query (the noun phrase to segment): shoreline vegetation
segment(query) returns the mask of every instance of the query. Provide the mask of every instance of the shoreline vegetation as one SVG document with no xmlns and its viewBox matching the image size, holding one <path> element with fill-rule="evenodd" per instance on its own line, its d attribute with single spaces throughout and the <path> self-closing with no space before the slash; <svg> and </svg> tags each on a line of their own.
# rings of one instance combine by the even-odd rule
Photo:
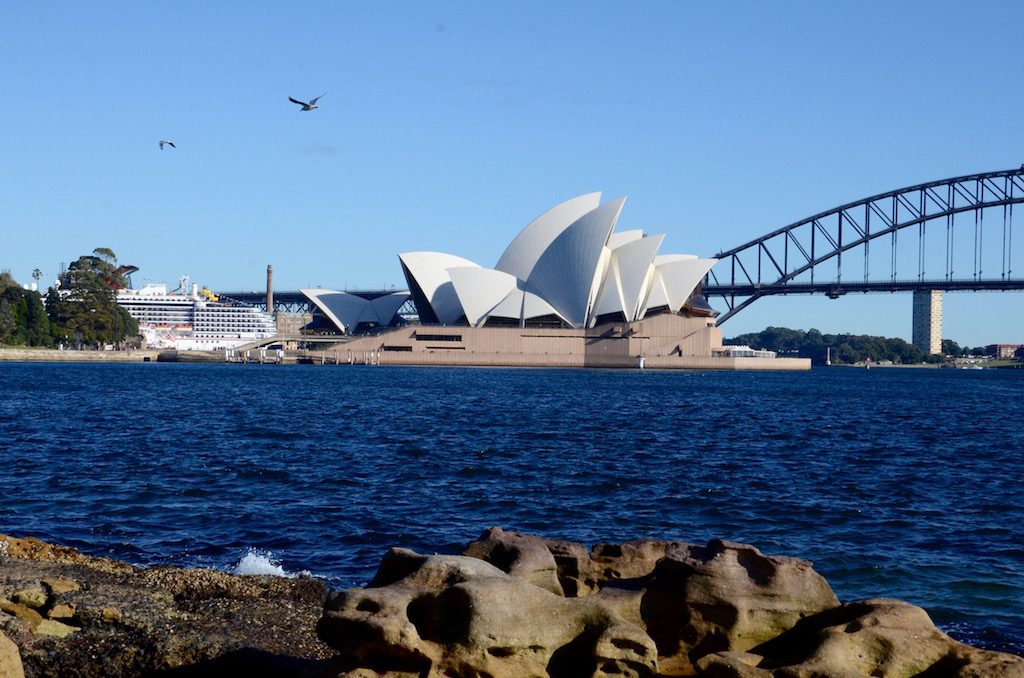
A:
<svg viewBox="0 0 1024 678">
<path fill-rule="evenodd" d="M 132 267 L 118 266 L 116 254 L 108 248 L 100 247 L 72 262 L 45 293 L 19 285 L 7 271 L 0 271 L 0 345 L 34 347 L 100 347 L 107 345 L 123 348 L 136 343 L 139 332 L 138 322 L 117 302 L 117 290 L 127 286 L 126 274 Z M 38 284 L 41 274 L 37 269 L 34 276 Z"/>
<path fill-rule="evenodd" d="M 726 339 L 724 343 L 728 345 L 747 345 L 755 349 L 775 351 L 779 356 L 797 356 L 811 359 L 813 366 L 836 365 L 864 366 L 869 359 L 873 366 L 901 366 L 958 364 L 963 363 L 973 364 L 990 361 L 984 346 L 973 347 L 961 346 L 954 341 L 947 339 L 941 341 L 941 353 L 927 355 L 919 348 L 902 339 L 844 333 L 840 334 L 825 334 L 815 329 L 806 331 L 780 327 L 769 327 L 759 332 L 749 333 Z M 1024 348 L 1018 359 L 1009 363 L 1024 361 Z"/>
<path fill-rule="evenodd" d="M 494 527 L 466 546 L 461 555 L 425 555 L 397 547 L 386 552 L 372 581 L 364 587 L 330 592 L 318 578 L 228 574 L 221 571 L 160 566 L 144 568 L 34 539 L 0 535 L 0 675 L 11 678 L 71 675 L 82 677 L 268 675 L 301 678 L 405 678 L 450 675 L 526 676 L 690 676 L 748 678 L 883 676 L 1024 677 L 1024 657 L 968 646 L 937 630 L 923 609 L 897 600 L 881 598 L 841 603 L 809 562 L 790 557 L 765 555 L 753 546 L 714 539 L 706 545 L 650 540 L 593 546 L 526 535 Z"/>
</svg>

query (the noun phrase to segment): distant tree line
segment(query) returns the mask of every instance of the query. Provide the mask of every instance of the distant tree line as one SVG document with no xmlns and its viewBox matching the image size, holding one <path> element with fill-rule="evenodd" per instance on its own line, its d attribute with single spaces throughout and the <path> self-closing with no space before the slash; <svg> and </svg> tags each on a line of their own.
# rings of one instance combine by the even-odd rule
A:
<svg viewBox="0 0 1024 678">
<path fill-rule="evenodd" d="M 67 272 L 62 276 L 59 288 L 51 286 L 44 296 L 37 291 L 25 289 L 17 284 L 9 272 L 0 273 L 0 344 L 21 346 L 52 347 L 58 344 L 77 347 L 110 344 L 119 345 L 138 334 L 138 322 L 116 302 L 116 291 L 127 284 L 116 266 L 117 257 L 109 248 L 98 248 L 90 255 L 83 255 L 69 265 Z"/>
<path fill-rule="evenodd" d="M 744 334 L 725 340 L 726 345 L 746 345 L 759 349 L 771 350 L 781 354 L 810 358 L 813 364 L 825 364 L 830 348 L 832 362 L 842 364 L 858 363 L 870 358 L 873 362 L 888 361 L 901 364 L 915 364 L 925 362 L 940 362 L 944 359 L 943 355 L 926 355 L 923 351 L 902 339 L 850 334 L 824 334 L 815 329 L 806 331 L 775 327 L 769 327 L 760 332 Z M 984 355 L 985 349 L 981 347 L 969 349 L 949 340 L 942 340 L 942 351 L 945 356 L 956 357 L 967 355 Z"/>
</svg>

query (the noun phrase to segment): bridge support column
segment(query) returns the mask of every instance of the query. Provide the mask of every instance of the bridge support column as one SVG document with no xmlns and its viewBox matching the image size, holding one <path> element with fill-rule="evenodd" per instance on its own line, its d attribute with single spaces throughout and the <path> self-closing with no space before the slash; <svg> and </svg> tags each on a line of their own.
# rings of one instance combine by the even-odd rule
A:
<svg viewBox="0 0 1024 678">
<path fill-rule="evenodd" d="M 941 354 L 942 330 L 942 292 L 938 290 L 923 290 L 913 292 L 912 339 L 912 345 L 919 347 L 926 355 Z"/>
</svg>

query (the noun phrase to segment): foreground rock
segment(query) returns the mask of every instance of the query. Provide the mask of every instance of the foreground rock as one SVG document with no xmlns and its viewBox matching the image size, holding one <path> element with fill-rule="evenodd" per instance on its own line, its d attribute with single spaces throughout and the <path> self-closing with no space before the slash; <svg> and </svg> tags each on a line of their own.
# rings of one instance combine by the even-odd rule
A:
<svg viewBox="0 0 1024 678">
<path fill-rule="evenodd" d="M 825 580 L 804 560 L 764 555 L 752 546 L 715 540 L 705 546 L 652 540 L 586 548 L 578 543 L 548 540 L 493 528 L 457 556 L 422 555 L 402 548 L 389 550 L 369 587 L 327 594 L 321 583 L 311 579 L 237 576 L 214 571 L 162 567 L 142 569 L 31 539 L 0 538 L 0 678 L 172 676 L 293 676 L 297 678 L 515 678 L 535 676 L 615 678 L 694 675 L 715 678 L 975 678 L 1024 677 L 1024 658 L 968 647 L 939 632 L 922 609 L 896 600 L 878 599 L 840 603 Z"/>
<path fill-rule="evenodd" d="M 922 609 L 897 601 L 881 599 L 840 604 L 824 579 L 806 561 L 764 555 L 751 546 L 721 541 L 700 546 L 676 542 L 644 541 L 586 549 L 580 544 L 547 540 L 492 528 L 460 556 L 424 556 L 405 549 L 391 549 L 368 588 L 331 593 L 318 627 L 320 637 L 338 651 L 347 676 L 362 678 L 377 676 L 487 676 L 494 678 L 530 676 L 640 677 L 697 675 L 720 678 L 991 677 L 1024 677 L 1024 658 L 968 647 L 939 632 Z"/>
<path fill-rule="evenodd" d="M 0 535 L 0 676 L 59 676 L 90 677 L 240 675 L 306 676 L 333 675 L 326 660 L 335 653 L 316 637 L 315 630 L 326 592 L 321 582 L 306 578 L 292 579 L 230 575 L 210 570 L 188 570 L 166 567 L 139 569 L 122 562 L 86 556 L 70 548 Z"/>
</svg>

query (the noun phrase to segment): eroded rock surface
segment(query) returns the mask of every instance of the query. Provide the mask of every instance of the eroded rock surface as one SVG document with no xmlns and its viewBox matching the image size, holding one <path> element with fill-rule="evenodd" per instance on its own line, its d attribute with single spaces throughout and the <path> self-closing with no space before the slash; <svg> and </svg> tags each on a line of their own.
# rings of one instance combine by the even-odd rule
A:
<svg viewBox="0 0 1024 678">
<path fill-rule="evenodd" d="M 925 611 L 902 601 L 887 599 L 873 599 L 849 603 L 804 619 L 782 635 L 744 653 L 724 652 L 705 656 L 698 663 L 701 675 L 717 678 L 791 678 L 883 676 L 887 678 L 937 678 L 1024 677 L 1024 659 L 1012 655 L 974 648 L 953 640 L 935 627 Z"/>
<path fill-rule="evenodd" d="M 487 676 L 494 678 L 530 676 L 713 676 L 723 678 L 799 678 L 1024 676 L 1024 658 L 967 647 L 937 630 L 922 609 L 894 600 L 870 600 L 841 605 L 824 579 L 805 560 L 765 555 L 752 546 L 717 540 L 703 546 L 678 542 L 648 541 L 598 545 L 589 551 L 580 544 L 546 539 L 492 528 L 465 549 L 463 556 L 424 556 L 402 548 L 389 550 L 370 586 L 331 594 L 318 627 L 320 636 L 339 652 L 350 677 L 399 676 Z"/>
</svg>

